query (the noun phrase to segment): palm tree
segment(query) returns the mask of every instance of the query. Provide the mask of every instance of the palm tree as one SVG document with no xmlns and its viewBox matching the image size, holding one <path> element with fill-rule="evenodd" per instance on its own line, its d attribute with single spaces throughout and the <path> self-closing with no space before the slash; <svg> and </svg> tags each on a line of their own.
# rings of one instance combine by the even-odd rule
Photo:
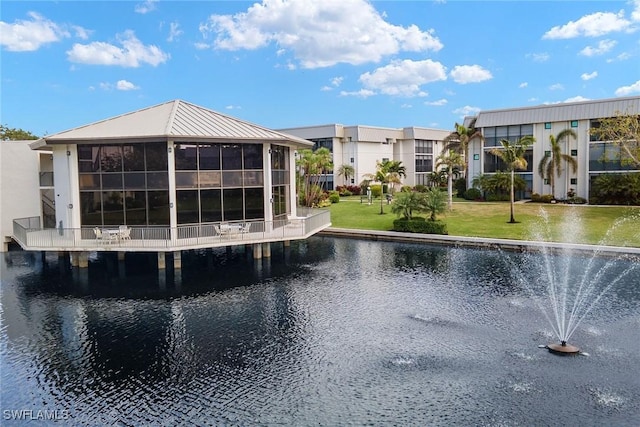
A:
<svg viewBox="0 0 640 427">
<path fill-rule="evenodd" d="M 447 172 L 448 210 L 452 210 L 453 182 L 454 168 L 457 166 L 464 166 L 464 161 L 459 153 L 455 152 L 452 148 L 446 152 L 441 153 L 438 157 L 436 163 L 436 168 L 444 167 Z"/>
<path fill-rule="evenodd" d="M 364 174 L 364 178 L 379 182 L 380 182 L 381 186 L 380 209 L 380 214 L 384 214 L 383 205 L 384 185 L 390 182 L 390 175 L 389 168 L 393 162 L 386 160 L 381 162 L 379 161 L 376 162 L 376 174 Z"/>
<path fill-rule="evenodd" d="M 311 207 L 319 200 L 323 191 L 322 188 L 321 177 L 326 175 L 326 171 L 331 170 L 332 166 L 331 159 L 331 154 L 328 149 L 323 147 L 314 152 L 309 149 L 304 149 L 299 152 L 299 156 L 297 161 L 298 171 L 298 179 L 300 187 L 302 191 L 302 203 L 306 206 Z"/>
<path fill-rule="evenodd" d="M 385 167 L 388 172 L 388 182 L 392 184 L 390 191 L 393 194 L 395 190 L 395 184 L 402 184 L 402 177 L 406 178 L 406 167 L 402 165 L 402 161 L 392 160 L 383 161 Z"/>
<path fill-rule="evenodd" d="M 526 170 L 527 166 L 527 162 L 524 156 L 529 145 L 532 145 L 535 141 L 535 137 L 528 135 L 521 138 L 513 143 L 506 139 L 502 139 L 500 143 L 502 147 L 496 147 L 491 149 L 490 152 L 500 158 L 507 165 L 507 169 L 511 174 L 510 197 L 510 219 L 509 223 L 516 223 L 514 216 L 514 205 L 515 201 L 514 188 L 515 169 Z"/>
<path fill-rule="evenodd" d="M 470 143 L 473 139 L 478 138 L 483 142 L 484 138 L 480 130 L 475 128 L 475 119 L 469 128 L 466 127 L 455 122 L 455 130 L 443 139 L 444 146 L 443 147 L 443 152 L 446 151 L 453 150 L 459 154 L 464 156 L 464 171 L 465 179 L 468 175 L 468 162 L 469 154 L 468 152 Z"/>
<path fill-rule="evenodd" d="M 353 176 L 354 176 L 355 170 L 353 166 L 345 164 L 342 164 L 338 169 L 338 176 L 343 176 L 345 184 L 346 185 L 347 185 L 347 181 Z"/>
<path fill-rule="evenodd" d="M 564 139 L 570 137 L 577 138 L 577 134 L 571 129 L 565 129 L 556 135 L 549 135 L 551 151 L 550 149 L 550 155 L 545 155 L 541 160 L 538 166 L 538 172 L 541 177 L 548 180 L 552 188 L 552 195 L 555 199 L 555 176 L 559 177 L 562 173 L 562 161 L 566 162 L 571 168 L 574 174 L 577 171 L 578 163 L 575 158 L 561 152 L 560 142 Z"/>
</svg>

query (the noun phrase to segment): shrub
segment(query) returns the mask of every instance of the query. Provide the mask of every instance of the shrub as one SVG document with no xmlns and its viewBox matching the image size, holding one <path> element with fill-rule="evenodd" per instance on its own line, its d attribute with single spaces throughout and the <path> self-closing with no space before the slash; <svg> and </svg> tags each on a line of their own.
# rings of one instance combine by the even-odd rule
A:
<svg viewBox="0 0 640 427">
<path fill-rule="evenodd" d="M 502 193 L 498 194 L 490 193 L 486 196 L 486 201 L 510 201 L 510 194 L 506 194 Z"/>
<path fill-rule="evenodd" d="M 403 192 L 411 192 L 412 190 L 411 186 L 405 185 L 403 186 L 402 186 L 400 191 Z"/>
<path fill-rule="evenodd" d="M 554 196 L 549 194 L 546 194 L 541 196 L 539 201 L 543 203 L 551 203 L 553 199 L 554 201 Z"/>
<path fill-rule="evenodd" d="M 336 203 L 340 202 L 340 194 L 336 191 L 332 191 L 329 195 L 329 201 L 332 203 Z"/>
<path fill-rule="evenodd" d="M 441 234 L 445 235 L 448 234 L 447 230 L 446 223 L 439 221 L 427 221 L 422 217 L 414 217 L 410 220 L 402 218 L 394 220 L 393 225 L 393 230 L 400 232 L 420 233 L 427 234 Z"/>
<path fill-rule="evenodd" d="M 569 204 L 584 204 L 588 201 L 586 199 L 578 196 L 574 196 L 566 200 L 566 202 Z"/>
<path fill-rule="evenodd" d="M 381 197 L 382 191 L 381 193 L 382 188 L 380 184 L 375 184 L 370 186 L 373 199 L 374 198 Z"/>
<path fill-rule="evenodd" d="M 532 193 L 531 196 L 531 201 L 534 202 L 540 202 L 541 200 L 541 195 L 538 193 Z"/>
<path fill-rule="evenodd" d="M 415 186 L 415 191 L 423 193 L 427 192 L 428 188 L 427 186 L 419 184 Z"/>
<path fill-rule="evenodd" d="M 480 190 L 476 188 L 468 188 L 464 193 L 464 198 L 467 200 L 481 200 L 482 198 L 482 194 Z"/>
<path fill-rule="evenodd" d="M 453 187 L 458 195 L 461 197 L 464 195 L 467 189 L 466 184 L 466 179 L 464 178 L 459 178 L 457 179 L 456 179 L 453 185 Z"/>
<path fill-rule="evenodd" d="M 622 173 L 618 174 L 603 174 L 594 179 L 591 194 L 592 198 L 591 203 L 598 204 L 625 205 L 640 205 L 640 173 Z"/>
</svg>

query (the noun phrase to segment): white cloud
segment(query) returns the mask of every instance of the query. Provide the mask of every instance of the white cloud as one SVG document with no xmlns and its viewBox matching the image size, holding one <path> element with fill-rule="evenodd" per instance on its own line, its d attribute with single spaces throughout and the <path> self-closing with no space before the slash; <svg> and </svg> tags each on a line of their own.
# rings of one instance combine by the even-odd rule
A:
<svg viewBox="0 0 640 427">
<path fill-rule="evenodd" d="M 462 66 L 455 66 L 450 73 L 450 75 L 456 83 L 463 84 L 480 82 L 492 79 L 493 77 L 491 72 L 478 65 L 464 65 Z"/>
<path fill-rule="evenodd" d="M 85 40 L 89 38 L 89 37 L 93 32 L 82 27 L 73 25 L 72 28 L 75 32 L 75 36 L 81 39 Z"/>
<path fill-rule="evenodd" d="M 588 101 L 591 99 L 581 96 L 577 96 L 569 98 L 561 102 L 567 103 L 576 102 Z"/>
<path fill-rule="evenodd" d="M 523 82 L 521 83 L 520 83 L 518 87 L 520 88 L 524 88 L 528 87 L 528 82 Z"/>
<path fill-rule="evenodd" d="M 342 91 L 340 92 L 340 96 L 353 96 L 357 97 L 366 98 L 370 96 L 376 95 L 377 94 L 373 91 L 365 89 L 361 89 L 358 91 Z"/>
<path fill-rule="evenodd" d="M 578 54 L 585 56 L 590 56 L 601 55 L 611 50 L 618 42 L 614 40 L 601 40 L 596 47 L 588 46 L 581 50 Z"/>
<path fill-rule="evenodd" d="M 400 106 L 403 109 L 408 109 L 414 107 L 410 104 L 405 103 Z"/>
<path fill-rule="evenodd" d="M 138 67 L 144 63 L 156 66 L 167 61 L 171 57 L 156 46 L 152 45 L 145 46 L 135 36 L 134 31 L 128 30 L 121 34 L 117 37 L 122 47 L 115 46 L 105 42 L 94 42 L 85 45 L 76 43 L 67 53 L 69 61 L 79 63 L 97 65 L 114 65 L 126 67 Z"/>
<path fill-rule="evenodd" d="M 548 53 L 544 52 L 542 53 L 534 53 L 526 54 L 525 57 L 531 59 L 535 62 L 545 62 L 549 60 L 550 59 L 550 55 Z"/>
<path fill-rule="evenodd" d="M 425 105 L 436 106 L 442 106 L 447 104 L 448 103 L 447 99 L 443 99 L 445 98 L 434 101 L 431 101 L 425 102 Z"/>
<path fill-rule="evenodd" d="M 557 83 L 550 86 L 549 85 L 549 90 L 555 91 L 556 90 L 564 90 L 564 86 L 562 84 L 558 83 Z"/>
<path fill-rule="evenodd" d="M 332 87 L 328 86 L 324 86 L 319 90 L 324 91 L 332 91 L 333 89 Z"/>
<path fill-rule="evenodd" d="M 140 3 L 135 6 L 134 10 L 136 13 L 145 14 L 150 12 L 156 9 L 156 4 L 158 0 L 147 0 L 141 3 Z"/>
<path fill-rule="evenodd" d="M 619 88 L 615 91 L 615 95 L 618 96 L 625 96 L 630 95 L 634 93 L 640 93 L 640 80 L 639 80 L 634 83 L 628 86 L 624 86 Z"/>
<path fill-rule="evenodd" d="M 361 75 L 359 79 L 366 89 L 389 95 L 412 96 L 427 96 L 420 88 L 421 85 L 432 82 L 442 80 L 446 80 L 446 68 L 440 63 L 428 59 L 423 61 L 401 60 L 393 61 L 388 65 L 378 68 L 372 72 L 368 72 Z"/>
<path fill-rule="evenodd" d="M 169 35 L 167 39 L 167 41 L 172 42 L 183 33 L 183 31 L 179 29 L 179 24 L 176 22 L 171 22 L 170 25 Z"/>
<path fill-rule="evenodd" d="M 467 106 L 466 106 L 453 110 L 453 114 L 458 114 L 462 116 L 467 116 L 474 115 L 478 114 L 481 110 L 481 108 L 477 107 Z"/>
<path fill-rule="evenodd" d="M 230 110 L 235 110 L 242 109 L 242 107 L 240 106 L 229 105 L 225 106 L 225 109 Z"/>
<path fill-rule="evenodd" d="M 344 77 L 335 77 L 331 79 L 331 84 L 336 87 L 340 86 L 344 79 Z"/>
<path fill-rule="evenodd" d="M 196 42 L 195 44 L 194 42 L 194 47 L 198 50 L 202 50 L 209 49 L 211 46 L 209 44 L 200 42 Z"/>
<path fill-rule="evenodd" d="M 634 22 L 640 22 L 640 0 L 634 0 L 632 4 L 634 4 L 635 7 L 631 14 L 631 17 Z"/>
<path fill-rule="evenodd" d="M 126 80 L 120 80 L 115 83 L 116 84 L 112 83 L 104 82 L 99 83 L 99 87 L 104 90 L 115 90 L 124 91 L 137 90 L 141 88 L 132 83 Z M 94 90 L 93 85 L 89 89 Z"/>
<path fill-rule="evenodd" d="M 538 98 L 537 97 L 533 97 L 526 100 L 529 102 L 537 102 L 538 100 Z"/>
<path fill-rule="evenodd" d="M 273 43 L 280 48 L 291 52 L 304 68 L 316 68 L 332 66 L 339 63 L 360 64 L 380 61 L 383 57 L 405 51 L 420 52 L 430 50 L 437 51 L 444 47 L 431 30 L 423 31 L 414 25 L 404 27 L 387 23 L 370 2 L 363 0 L 340 1 L 284 0 L 277 1 L 263 0 L 263 3 L 255 3 L 244 12 L 233 15 L 211 15 L 207 22 L 200 25 L 200 30 L 204 38 L 211 36 L 215 39 L 213 44 L 216 49 L 231 50 L 247 49 L 251 50 L 261 48 Z"/>
<path fill-rule="evenodd" d="M 46 44 L 59 41 L 64 38 L 70 37 L 69 32 L 59 25 L 34 12 L 29 12 L 28 15 L 32 20 L 17 20 L 12 24 L 0 21 L 0 45 L 5 46 L 8 51 L 34 51 Z"/>
<path fill-rule="evenodd" d="M 598 12 L 588 15 L 582 17 L 576 21 L 571 21 L 563 26 L 555 26 L 545 33 L 542 38 L 545 39 L 569 39 L 583 36 L 588 37 L 597 37 L 614 32 L 630 32 L 634 31 L 631 21 L 624 18 L 624 10 L 617 13 L 605 12 Z"/>
<path fill-rule="evenodd" d="M 616 58 L 607 59 L 607 61 L 605 62 L 610 63 L 616 61 L 624 61 L 629 59 L 633 56 L 631 54 L 627 52 L 623 52 L 615 57 Z"/>
<path fill-rule="evenodd" d="M 584 73 L 581 75 L 581 79 L 585 81 L 591 80 L 592 79 L 598 76 L 598 72 L 596 71 L 595 71 L 591 73 Z"/>
</svg>

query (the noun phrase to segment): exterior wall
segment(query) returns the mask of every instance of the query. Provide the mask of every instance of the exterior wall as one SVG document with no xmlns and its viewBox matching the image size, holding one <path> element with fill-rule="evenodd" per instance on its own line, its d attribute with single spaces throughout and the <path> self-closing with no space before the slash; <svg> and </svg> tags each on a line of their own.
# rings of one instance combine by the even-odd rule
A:
<svg viewBox="0 0 640 427">
<path fill-rule="evenodd" d="M 56 217 L 56 226 L 59 227 L 61 223 L 63 228 L 79 228 L 81 223 L 80 218 L 80 202 L 78 168 L 77 145 L 60 145 L 52 147 L 53 156 L 55 205 Z"/>
<path fill-rule="evenodd" d="M 40 153 L 32 150 L 28 145 L 35 141 L 0 141 L 0 251 L 6 250 L 6 245 L 13 233 L 13 220 L 19 218 L 41 216 L 41 203 L 39 187 L 39 175 Z"/>
<path fill-rule="evenodd" d="M 365 175 L 376 173 L 376 162 L 386 159 L 401 161 L 407 172 L 407 177 L 403 180 L 405 185 L 415 185 L 415 139 L 435 140 L 433 153 L 434 163 L 442 147 L 442 139 L 451 133 L 447 130 L 412 127 L 400 128 L 389 128 L 369 126 L 346 126 L 336 124 L 295 128 L 280 129 L 280 131 L 306 139 L 333 138 L 334 184 L 339 185 L 344 185 L 344 179 L 336 174 L 342 164 L 353 166 L 355 174 L 353 185 L 357 185 L 364 180 Z"/>
</svg>

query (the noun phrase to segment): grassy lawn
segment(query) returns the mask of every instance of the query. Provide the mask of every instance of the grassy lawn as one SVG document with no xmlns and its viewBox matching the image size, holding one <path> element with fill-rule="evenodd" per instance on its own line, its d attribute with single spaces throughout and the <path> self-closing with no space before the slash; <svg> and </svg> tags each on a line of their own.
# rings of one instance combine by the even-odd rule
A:
<svg viewBox="0 0 640 427">
<path fill-rule="evenodd" d="M 499 238 L 522 240 L 535 239 L 534 231 L 548 235 L 543 240 L 565 242 L 640 247 L 640 207 L 612 207 L 557 205 L 532 203 L 515 204 L 515 218 L 518 224 L 509 224 L 509 202 L 461 202 L 454 204 L 453 209 L 438 217 L 447 223 L 449 234 L 460 236 Z M 391 206 L 384 201 L 382 207 L 384 214 L 380 214 L 380 199 L 374 200 L 372 205 L 361 204 L 359 197 L 341 198 L 341 202 L 330 206 L 332 227 L 377 230 L 391 230 L 393 221 L 397 216 L 391 213 Z M 544 226 L 540 210 L 545 209 L 549 219 L 549 226 Z M 621 219 L 620 224 L 614 224 Z"/>
</svg>

